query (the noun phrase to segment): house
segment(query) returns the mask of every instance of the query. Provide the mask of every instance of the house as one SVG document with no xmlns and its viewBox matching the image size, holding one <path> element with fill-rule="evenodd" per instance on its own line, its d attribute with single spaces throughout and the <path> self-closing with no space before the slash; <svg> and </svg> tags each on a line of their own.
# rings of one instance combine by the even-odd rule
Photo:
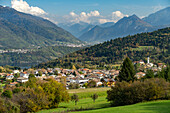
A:
<svg viewBox="0 0 170 113">
<path fill-rule="evenodd" d="M 13 73 L 16 74 L 21 72 L 18 70 L 14 70 Z"/>
<path fill-rule="evenodd" d="M 10 80 L 14 78 L 13 74 L 7 74 L 6 79 L 6 80 Z"/>
<path fill-rule="evenodd" d="M 0 73 L 0 77 L 2 77 L 6 76 L 6 73 Z"/>
<path fill-rule="evenodd" d="M 14 86 L 19 83 L 17 82 L 13 82 L 8 85 L 13 86 Z"/>
<path fill-rule="evenodd" d="M 144 65 L 145 65 L 144 61 L 142 59 L 141 61 L 140 59 L 139 64 Z"/>
<path fill-rule="evenodd" d="M 28 81 L 28 78 L 20 77 L 18 79 L 17 77 L 17 82 L 22 83 L 24 83 Z"/>
<path fill-rule="evenodd" d="M 136 72 L 135 78 L 136 76 L 138 80 L 139 79 L 145 76 L 146 74 L 143 72 L 139 72 L 137 74 Z"/>
<path fill-rule="evenodd" d="M 20 72 L 20 77 L 29 78 L 29 74 L 26 72 L 22 72 L 21 74 Z"/>
<path fill-rule="evenodd" d="M 96 86 L 100 86 L 104 83 L 101 82 L 98 82 L 97 81 Z"/>
<path fill-rule="evenodd" d="M 95 72 L 95 75 L 99 76 L 103 76 L 104 74 L 100 72 Z"/>
</svg>

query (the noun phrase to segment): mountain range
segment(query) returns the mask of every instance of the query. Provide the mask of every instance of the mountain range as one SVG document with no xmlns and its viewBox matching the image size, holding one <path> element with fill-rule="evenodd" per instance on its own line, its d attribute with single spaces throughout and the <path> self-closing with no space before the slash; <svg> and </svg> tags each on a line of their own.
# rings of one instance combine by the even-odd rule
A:
<svg viewBox="0 0 170 113">
<path fill-rule="evenodd" d="M 19 12 L 14 9 L 7 7 L 0 6 L 0 47 L 3 48 L 28 48 L 34 46 L 48 46 L 55 45 L 63 43 L 76 44 L 82 44 L 82 42 L 70 33 L 61 28 L 49 21 L 45 19 L 35 16 L 32 15 Z"/>
<path fill-rule="evenodd" d="M 92 44 L 99 43 L 112 39 L 120 37 L 125 37 L 123 36 L 131 35 L 144 32 L 150 32 L 158 29 L 163 28 L 170 26 L 170 7 L 166 7 L 168 8 L 163 9 L 152 14 L 142 19 L 136 16 L 135 14 L 131 16 L 122 18 L 118 22 L 114 23 L 111 22 L 105 23 L 101 25 L 92 25 L 85 23 L 86 24 L 78 23 L 70 25 L 65 24 L 66 28 L 62 26 L 61 27 L 67 30 L 75 36 L 79 38 L 80 40 L 85 41 Z M 80 27 L 81 25 L 85 27 L 84 28 L 82 27 Z M 82 29 L 83 28 L 83 33 L 82 31 L 81 33 Z"/>
<path fill-rule="evenodd" d="M 91 24 L 83 22 L 78 22 L 80 23 L 59 23 L 58 26 L 68 31 L 76 37 L 78 38 L 85 33 L 89 31 L 96 26 L 96 25 Z M 105 22 L 107 23 L 99 24 L 97 25 L 103 28 L 109 27 L 115 24 L 114 22 Z"/>
<path fill-rule="evenodd" d="M 148 23 L 154 26 L 165 26 L 170 25 L 170 7 L 168 7 L 159 11 L 149 15 L 149 16 L 142 19 L 143 20 Z"/>
</svg>

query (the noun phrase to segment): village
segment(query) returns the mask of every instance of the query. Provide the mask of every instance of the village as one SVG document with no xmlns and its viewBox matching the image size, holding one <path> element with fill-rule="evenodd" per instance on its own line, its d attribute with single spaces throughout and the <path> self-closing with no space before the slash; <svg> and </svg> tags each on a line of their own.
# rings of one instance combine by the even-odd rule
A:
<svg viewBox="0 0 170 113">
<path fill-rule="evenodd" d="M 32 75 L 39 79 L 44 80 L 49 78 L 53 78 L 57 81 L 62 83 L 65 84 L 66 88 L 68 89 L 87 88 L 88 84 L 90 88 L 91 87 L 109 87 L 114 86 L 115 82 L 116 82 L 116 78 L 119 74 L 120 70 L 113 69 L 111 70 L 101 70 L 93 69 L 93 70 L 85 68 L 81 69 L 76 69 L 74 66 L 73 69 L 52 68 L 42 69 L 37 69 L 17 70 L 13 70 L 12 73 L 0 73 L 1 83 L 1 84 L 5 84 L 11 86 L 15 86 L 16 84 L 23 83 L 27 82 L 29 80 L 29 76 Z M 154 74 L 155 74 L 163 68 L 167 68 L 165 67 L 167 66 L 162 63 L 158 63 L 156 64 L 150 63 L 149 58 L 149 56 L 146 64 L 143 60 L 133 62 L 134 65 L 138 65 L 139 70 L 136 74 L 135 76 L 138 80 L 139 79 L 143 78 L 146 74 L 146 70 L 151 69 L 149 70 L 153 70 Z"/>
</svg>

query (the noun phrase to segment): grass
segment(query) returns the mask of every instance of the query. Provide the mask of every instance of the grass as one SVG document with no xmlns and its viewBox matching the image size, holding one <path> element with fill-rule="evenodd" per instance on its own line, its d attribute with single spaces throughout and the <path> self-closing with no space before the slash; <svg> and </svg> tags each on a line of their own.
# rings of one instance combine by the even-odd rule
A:
<svg viewBox="0 0 170 113">
<path fill-rule="evenodd" d="M 0 82 L 0 86 L 4 87 L 5 85 L 6 84 L 1 84 Z"/>
<path fill-rule="evenodd" d="M 163 100 L 161 101 L 156 101 L 150 102 L 140 103 L 132 105 L 123 106 L 117 107 L 104 108 L 102 109 L 92 110 L 77 112 L 73 112 L 76 113 L 170 113 L 170 100 Z"/>
<path fill-rule="evenodd" d="M 107 96 L 107 90 L 111 89 L 106 87 L 104 88 L 94 88 L 80 89 L 74 89 L 68 90 L 68 92 L 70 95 L 70 96 L 74 94 L 75 92 L 79 97 L 79 99 L 88 98 L 90 98 L 92 94 L 97 93 L 95 94 L 99 94 L 97 95 L 101 97 L 102 96 Z"/>
<path fill-rule="evenodd" d="M 137 48 L 132 48 L 132 50 L 139 51 L 147 50 L 150 49 L 151 50 L 155 47 L 153 46 L 140 46 Z"/>
<path fill-rule="evenodd" d="M 106 99 L 107 93 L 105 92 L 111 88 L 104 87 L 106 88 L 95 88 L 79 89 L 74 89 L 68 90 L 68 92 L 70 95 L 70 96 L 74 94 L 75 92 L 79 97 L 79 101 L 77 105 L 75 105 L 75 103 L 71 101 L 68 103 L 63 103 L 59 104 L 59 108 L 51 109 L 47 110 L 43 110 L 37 113 L 47 113 L 56 112 L 60 112 L 68 110 L 78 109 L 83 108 L 93 108 L 97 109 L 101 108 L 108 107 L 110 106 L 109 101 L 108 103 Z M 94 104 L 93 100 L 91 99 L 91 95 L 95 93 L 97 93 L 99 97 Z"/>
<path fill-rule="evenodd" d="M 81 98 L 77 104 L 76 106 L 75 103 L 71 101 L 68 103 L 63 103 L 59 104 L 59 108 L 52 109 L 39 111 L 38 113 L 60 113 L 69 110 L 82 109 L 80 108 L 87 109 L 94 109 L 96 110 L 91 110 L 75 112 L 73 113 L 170 113 L 170 100 L 165 100 L 148 102 L 140 103 L 132 105 L 123 106 L 115 107 L 110 107 L 110 103 L 108 101 L 107 103 L 106 95 L 106 91 L 110 89 L 111 88 L 92 88 L 88 89 L 78 89 L 68 90 L 69 94 L 71 95 L 75 93 L 81 97 Z M 91 94 L 95 94 L 93 93 L 97 93 L 99 96 L 99 97 L 94 104 L 92 99 L 90 98 Z"/>
<path fill-rule="evenodd" d="M 61 103 L 59 106 L 59 108 L 52 109 L 39 111 L 38 113 L 45 113 L 60 112 L 70 110 L 78 109 L 83 108 L 92 108 L 96 109 L 105 108 L 110 106 L 110 104 L 111 103 L 107 102 L 106 97 L 100 97 L 96 100 L 95 104 L 91 98 L 81 99 L 79 101 L 76 106 L 75 103 L 71 101 L 68 103 Z"/>
</svg>

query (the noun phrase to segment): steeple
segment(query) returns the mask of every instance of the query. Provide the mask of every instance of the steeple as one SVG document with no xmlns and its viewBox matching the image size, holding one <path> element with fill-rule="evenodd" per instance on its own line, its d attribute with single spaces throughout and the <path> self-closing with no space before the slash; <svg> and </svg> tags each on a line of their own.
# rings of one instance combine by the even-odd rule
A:
<svg viewBox="0 0 170 113">
<path fill-rule="evenodd" d="M 148 65 L 150 62 L 149 61 L 149 57 L 148 57 L 147 61 Z"/>
</svg>

